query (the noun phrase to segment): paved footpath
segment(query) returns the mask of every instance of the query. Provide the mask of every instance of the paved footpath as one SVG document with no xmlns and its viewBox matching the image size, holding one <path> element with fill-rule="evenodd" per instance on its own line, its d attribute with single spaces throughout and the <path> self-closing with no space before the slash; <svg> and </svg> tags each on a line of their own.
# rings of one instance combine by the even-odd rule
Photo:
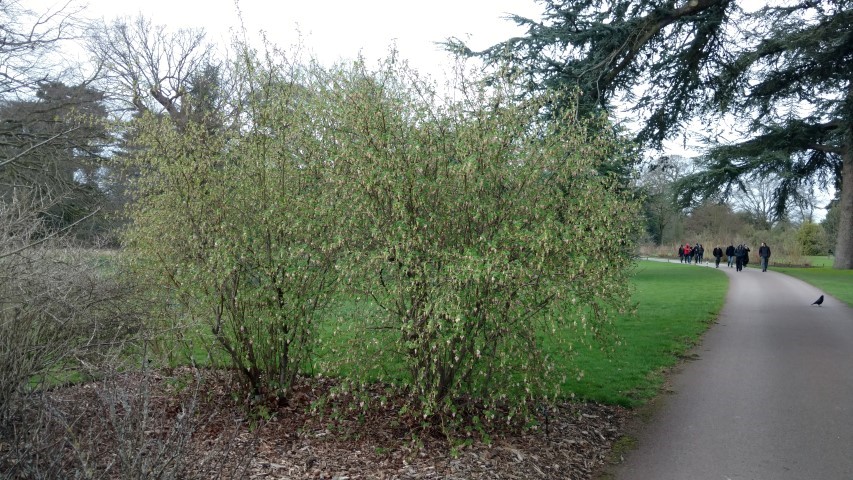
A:
<svg viewBox="0 0 853 480">
<path fill-rule="evenodd" d="M 626 454 L 624 462 L 612 470 L 617 480 L 853 480 L 853 309 L 827 294 L 822 307 L 809 305 L 825 292 L 784 274 L 750 268 L 738 273 L 722 264 L 720 269 L 730 276 L 729 292 L 718 322 L 706 334 L 694 352 L 697 359 L 686 363 L 672 378 L 672 394 L 666 396 L 637 436 L 638 448 Z M 701 286 L 690 287 L 691 294 L 702 294 Z"/>
</svg>

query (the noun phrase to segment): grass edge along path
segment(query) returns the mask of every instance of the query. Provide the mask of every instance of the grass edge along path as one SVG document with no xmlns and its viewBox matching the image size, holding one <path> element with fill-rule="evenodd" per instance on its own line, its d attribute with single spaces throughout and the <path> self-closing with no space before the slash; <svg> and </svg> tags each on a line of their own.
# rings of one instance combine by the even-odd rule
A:
<svg viewBox="0 0 853 480">
<path fill-rule="evenodd" d="M 777 267 L 773 265 L 773 259 L 771 255 L 769 270 L 776 271 L 797 278 L 822 290 L 826 293 L 853 307 L 853 270 L 844 270 L 831 268 L 831 261 L 824 257 L 812 257 L 812 265 L 821 265 L 806 267 Z"/>
<path fill-rule="evenodd" d="M 722 271 L 690 265 L 641 260 L 637 262 L 635 274 L 631 281 L 635 289 L 632 298 L 636 305 L 636 314 L 615 317 L 614 328 L 618 342 L 605 344 L 588 338 L 586 342 L 574 341 L 575 348 L 572 352 L 565 351 L 563 342 L 544 343 L 543 348 L 554 357 L 557 364 L 566 366 L 567 380 L 560 385 L 561 397 L 631 407 L 640 406 L 658 394 L 664 382 L 667 369 L 678 363 L 686 351 L 696 344 L 701 336 L 715 321 L 723 305 L 728 287 L 728 279 Z M 336 338 L 330 329 L 321 327 L 319 355 L 304 373 L 308 375 L 346 376 L 352 368 L 366 368 L 384 372 L 383 376 L 405 374 L 396 366 L 391 364 L 393 357 L 378 354 L 383 350 L 373 345 L 379 338 L 355 342 L 377 362 L 373 364 L 348 365 L 330 351 L 350 343 Z M 183 354 L 194 358 L 197 363 L 204 365 L 210 364 L 212 351 L 191 348 Z M 334 312 L 340 317 L 353 319 L 358 317 L 359 310 L 345 301 L 344 311 Z M 205 326 L 201 325 L 193 335 L 197 336 L 195 345 L 205 337 L 210 343 L 214 340 L 203 333 Z M 572 330 L 567 335 L 578 335 Z M 228 363 L 224 357 L 219 362 Z"/>
<path fill-rule="evenodd" d="M 722 272 L 693 265 L 638 261 L 632 282 L 634 289 L 633 300 L 637 306 L 635 314 L 619 316 L 613 320 L 617 342 L 603 343 L 591 338 L 577 337 L 582 334 L 570 328 L 563 332 L 560 340 L 548 341 L 549 336 L 543 334 L 543 350 L 553 357 L 556 365 L 566 367 L 566 379 L 560 386 L 561 397 L 631 407 L 641 405 L 658 394 L 663 384 L 666 369 L 676 364 L 684 353 L 694 345 L 716 318 L 723 305 L 728 286 L 728 279 Z M 354 343 L 352 334 L 336 335 L 321 327 L 323 349 L 308 375 L 345 376 L 355 367 L 385 373 L 384 379 L 404 374 L 393 363 L 395 357 L 382 355 L 383 348 L 373 346 L 380 338 L 360 339 Z M 356 365 L 339 364 L 335 351 L 347 345 L 365 349 L 372 361 Z M 358 309 L 349 310 L 348 304 L 346 310 L 338 313 L 339 318 L 358 318 Z M 570 352 L 566 348 L 566 339 L 575 346 Z"/>
<path fill-rule="evenodd" d="M 635 290 L 633 298 L 637 305 L 636 315 L 620 316 L 613 322 L 620 342 L 614 345 L 593 344 L 579 352 L 573 360 L 582 373 L 569 378 L 561 387 L 564 394 L 583 400 L 634 407 L 640 406 L 658 394 L 664 382 L 666 370 L 679 362 L 687 350 L 696 345 L 702 335 L 715 321 L 723 306 L 728 288 L 728 278 L 722 271 L 692 265 L 664 263 L 651 261 L 638 261 L 636 274 L 632 280 Z"/>
</svg>

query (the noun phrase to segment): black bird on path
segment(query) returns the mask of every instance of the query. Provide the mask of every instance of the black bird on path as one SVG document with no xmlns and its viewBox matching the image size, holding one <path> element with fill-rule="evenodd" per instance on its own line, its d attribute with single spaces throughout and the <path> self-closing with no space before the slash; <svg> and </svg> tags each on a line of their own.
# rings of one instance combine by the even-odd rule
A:
<svg viewBox="0 0 853 480">
<path fill-rule="evenodd" d="M 816 301 L 811 304 L 821 306 L 824 300 L 824 296 L 822 294 Z"/>
</svg>

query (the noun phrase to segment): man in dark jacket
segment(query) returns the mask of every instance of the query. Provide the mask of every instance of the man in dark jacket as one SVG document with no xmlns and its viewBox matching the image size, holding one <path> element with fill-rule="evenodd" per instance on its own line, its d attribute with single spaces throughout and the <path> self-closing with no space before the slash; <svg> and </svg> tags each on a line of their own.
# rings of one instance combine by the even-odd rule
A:
<svg viewBox="0 0 853 480">
<path fill-rule="evenodd" d="M 766 272 L 769 260 L 770 255 L 771 253 L 769 248 L 764 241 L 759 248 L 758 252 L 760 259 L 761 266 L 762 272 Z"/>
<path fill-rule="evenodd" d="M 731 243 L 726 249 L 725 252 L 726 257 L 727 255 L 728 263 L 728 267 L 730 268 L 732 267 L 734 262 L 735 248 Z"/>
<path fill-rule="evenodd" d="M 720 246 L 716 246 L 713 250 L 712 252 L 714 257 L 715 257 L 715 268 L 718 268 L 720 263 L 723 252 L 722 248 Z"/>
<path fill-rule="evenodd" d="M 745 249 L 744 244 L 739 244 L 734 250 L 736 270 L 738 272 L 742 271 L 744 265 Z"/>
</svg>

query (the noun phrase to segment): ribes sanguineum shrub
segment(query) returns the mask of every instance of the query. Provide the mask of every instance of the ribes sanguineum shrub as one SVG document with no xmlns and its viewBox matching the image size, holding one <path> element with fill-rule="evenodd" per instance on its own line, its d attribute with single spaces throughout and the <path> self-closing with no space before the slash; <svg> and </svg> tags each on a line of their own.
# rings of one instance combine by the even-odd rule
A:
<svg viewBox="0 0 853 480">
<path fill-rule="evenodd" d="M 213 133 L 209 121 L 177 127 L 153 116 L 138 122 L 138 195 L 128 240 L 143 270 L 153 275 L 186 312 L 206 321 L 212 336 L 255 392 L 271 391 L 284 396 L 301 368 L 311 367 L 344 375 L 355 383 L 382 380 L 411 394 L 407 408 L 421 416 L 451 415 L 471 399 L 487 407 L 506 407 L 513 415 L 554 394 L 573 366 L 553 363 L 553 348 L 573 348 L 574 339 L 605 333 L 612 312 L 629 307 L 628 278 L 638 217 L 636 205 L 604 167 L 628 153 L 603 119 L 579 120 L 571 108 L 549 118 L 542 114 L 547 105 L 566 104 L 549 95 L 520 101 L 510 87 L 467 83 L 450 98 L 440 98 L 405 65 L 391 60 L 373 72 L 361 64 L 326 70 L 247 60 L 239 72 L 233 124 Z M 331 313 L 323 309 L 332 300 L 336 308 Z M 318 345 L 323 357 L 311 355 Z"/>
<path fill-rule="evenodd" d="M 391 63 L 372 73 L 360 64 L 339 71 L 328 93 L 334 169 L 338 196 L 346 206 L 347 258 L 341 269 L 350 293 L 368 304 L 353 336 L 361 345 L 370 345 L 371 358 L 404 366 L 402 376 L 392 368 L 385 380 L 402 384 L 413 394 L 411 407 L 422 416 L 454 414 L 466 398 L 520 412 L 554 393 L 572 365 L 554 365 L 543 343 L 544 336 L 565 338 L 565 331 L 573 327 L 593 333 L 603 332 L 612 311 L 627 307 L 632 241 L 636 232 L 637 206 L 599 166 L 626 153 L 602 120 L 579 121 L 572 110 L 545 121 L 542 108 L 556 99 L 549 96 L 520 101 L 499 86 L 476 88 L 470 84 L 454 99 L 440 101 L 412 73 Z M 356 369 L 374 375 L 385 367 Z"/>
<path fill-rule="evenodd" d="M 153 276 L 185 312 L 210 327 L 201 338 L 211 338 L 240 373 L 253 394 L 286 395 L 308 358 L 314 343 L 316 315 L 325 304 L 335 282 L 336 241 L 334 196 L 328 194 L 328 177 L 324 175 L 326 157 L 317 147 L 316 131 L 306 113 L 312 100 L 301 79 L 307 70 L 259 61 L 248 53 L 235 71 L 238 79 L 232 123 L 214 132 L 209 121 L 191 122 L 179 129 L 167 119 L 150 116 L 137 122 L 137 154 L 135 162 L 141 172 L 136 183 L 137 200 L 132 210 L 133 224 L 126 239 L 139 267 Z"/>
</svg>

